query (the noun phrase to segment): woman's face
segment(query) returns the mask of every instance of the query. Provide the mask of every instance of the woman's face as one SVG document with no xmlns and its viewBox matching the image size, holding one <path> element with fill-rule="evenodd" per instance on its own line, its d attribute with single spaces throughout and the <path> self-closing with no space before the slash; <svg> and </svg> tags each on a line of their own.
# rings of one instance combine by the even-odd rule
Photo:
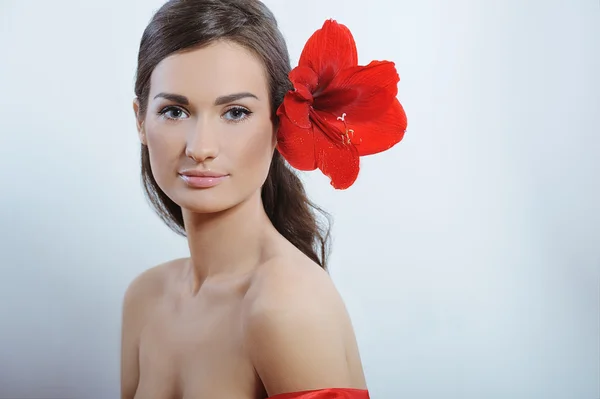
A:
<svg viewBox="0 0 600 399">
<path fill-rule="evenodd" d="M 148 146 L 150 161 L 154 177 L 161 189 L 178 205 L 193 212 L 206 213 L 217 212 L 230 208 L 255 194 L 260 196 L 260 190 L 267 176 L 276 142 L 272 123 L 268 84 L 265 69 L 257 57 L 244 48 L 231 42 L 219 41 L 207 47 L 167 57 L 157 65 L 151 76 L 151 85 L 146 116 L 143 121 L 138 120 L 138 129 L 141 141 Z M 134 110 L 138 116 L 139 105 L 134 101 Z"/>
</svg>

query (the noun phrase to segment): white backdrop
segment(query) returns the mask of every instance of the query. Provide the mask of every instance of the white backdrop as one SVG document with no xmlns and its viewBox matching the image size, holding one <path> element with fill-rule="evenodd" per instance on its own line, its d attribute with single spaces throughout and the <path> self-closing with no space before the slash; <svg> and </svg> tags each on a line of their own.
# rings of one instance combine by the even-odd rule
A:
<svg viewBox="0 0 600 399">
<path fill-rule="evenodd" d="M 410 123 L 404 141 L 389 152 L 362 159 L 362 171 L 354 187 L 338 193 L 317 173 L 303 174 L 310 196 L 335 216 L 332 274 L 353 318 L 373 399 L 428 399 L 598 399 L 600 395 L 600 77 L 600 6 L 598 0 L 411 1 L 407 0 L 268 0 L 288 41 L 294 63 L 307 39 L 330 16 L 349 26 L 355 35 L 362 65 L 376 58 L 396 61 L 401 78 L 399 93 Z M 164 227 L 145 202 L 139 180 L 139 147 L 131 106 L 137 51 L 143 29 L 163 0 L 43 1 L 1 0 L 0 15 L 0 398 L 118 398 L 121 305 L 123 293 L 130 281 L 142 271 L 161 262 L 186 255 L 186 242 Z"/>
</svg>

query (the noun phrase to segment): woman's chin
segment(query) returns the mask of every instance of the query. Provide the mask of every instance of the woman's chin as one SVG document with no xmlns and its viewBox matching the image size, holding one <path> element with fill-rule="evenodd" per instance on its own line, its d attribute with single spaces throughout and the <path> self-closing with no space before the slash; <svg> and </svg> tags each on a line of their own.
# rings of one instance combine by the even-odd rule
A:
<svg viewBox="0 0 600 399">
<path fill-rule="evenodd" d="M 209 214 L 222 212 L 232 207 L 234 205 L 220 201 L 205 201 L 198 200 L 194 201 L 186 201 L 179 204 L 181 208 L 189 212 L 201 214 Z"/>
<path fill-rule="evenodd" d="M 189 212 L 203 214 L 219 213 L 235 206 L 236 202 L 232 200 L 231 196 L 223 195 L 223 193 L 212 192 L 210 190 L 198 190 L 178 195 L 177 198 L 173 198 L 174 202 L 182 208 Z"/>
</svg>

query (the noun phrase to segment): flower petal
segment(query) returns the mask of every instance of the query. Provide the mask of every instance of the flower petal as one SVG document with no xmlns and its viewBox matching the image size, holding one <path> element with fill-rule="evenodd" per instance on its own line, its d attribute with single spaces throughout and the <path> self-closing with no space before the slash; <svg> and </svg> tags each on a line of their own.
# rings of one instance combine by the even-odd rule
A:
<svg viewBox="0 0 600 399">
<path fill-rule="evenodd" d="M 293 83 L 294 87 L 299 93 L 304 98 L 312 102 L 313 98 L 312 93 L 316 90 L 318 83 L 319 78 L 315 72 L 310 68 L 302 66 L 298 66 L 292 70 L 289 74 L 289 80 Z"/>
<path fill-rule="evenodd" d="M 359 173 L 359 156 L 357 150 L 353 145 L 349 145 L 333 142 L 327 136 L 320 134 L 315 134 L 316 153 L 315 155 L 318 168 L 327 176 L 331 179 L 331 185 L 337 189 L 346 189 L 354 183 Z"/>
<path fill-rule="evenodd" d="M 345 26 L 336 22 L 335 20 L 327 20 L 321 29 L 317 30 L 306 43 L 299 60 L 299 66 L 305 66 L 311 68 L 319 77 L 319 87 L 325 87 L 339 71 L 358 65 L 358 59 L 356 45 L 353 37 L 349 29 Z"/>
<path fill-rule="evenodd" d="M 396 98 L 398 90 L 397 85 L 400 79 L 393 62 L 385 61 L 374 61 L 366 66 L 359 66 L 345 69 L 338 74 L 322 94 L 315 98 L 314 105 L 316 109 L 340 116 L 344 113 L 355 121 L 367 121 L 382 115 Z"/>
<path fill-rule="evenodd" d="M 312 127 L 306 129 L 299 127 L 288 118 L 282 108 L 284 107 L 283 103 L 278 112 L 280 115 L 279 122 L 279 126 L 277 134 L 277 149 L 291 166 L 299 170 L 310 171 L 316 169 L 315 150 L 315 144 L 313 131 Z"/>
<path fill-rule="evenodd" d="M 298 92 L 289 91 L 285 96 L 282 104 L 278 110 L 277 114 L 280 116 L 284 114 L 288 117 L 290 122 L 301 128 L 306 129 L 311 127 L 311 123 L 309 117 L 310 103 L 303 98 Z"/>
<path fill-rule="evenodd" d="M 386 150 L 392 147 L 403 139 L 407 126 L 407 118 L 404 109 L 399 101 L 395 99 L 392 104 L 384 114 L 376 119 L 367 121 L 354 123 L 351 118 L 347 118 L 348 127 L 353 130 L 351 137 L 353 143 L 356 147 L 360 156 L 375 154 Z"/>
</svg>

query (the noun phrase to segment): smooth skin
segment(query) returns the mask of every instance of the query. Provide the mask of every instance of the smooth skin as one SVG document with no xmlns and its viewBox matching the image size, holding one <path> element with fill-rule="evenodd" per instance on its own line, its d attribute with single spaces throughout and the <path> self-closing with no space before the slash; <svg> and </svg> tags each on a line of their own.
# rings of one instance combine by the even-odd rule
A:
<svg viewBox="0 0 600 399">
<path fill-rule="evenodd" d="M 258 399 L 283 393 L 326 388 L 367 388 L 354 332 L 347 310 L 329 275 L 277 232 L 265 213 L 260 194 L 276 144 L 276 135 L 272 124 L 267 75 L 261 61 L 242 46 L 226 41 L 219 41 L 206 47 L 171 56 L 162 61 L 153 71 L 147 114 L 141 118 L 137 101 L 133 104 L 140 140 L 148 146 L 154 176 L 161 189 L 182 208 L 191 256 L 154 267 L 144 272 L 131 283 L 124 297 L 122 326 L 121 399 L 136 399 Z M 186 168 L 228 175 L 218 186 L 200 189 L 188 186 L 178 173 Z"/>
</svg>

